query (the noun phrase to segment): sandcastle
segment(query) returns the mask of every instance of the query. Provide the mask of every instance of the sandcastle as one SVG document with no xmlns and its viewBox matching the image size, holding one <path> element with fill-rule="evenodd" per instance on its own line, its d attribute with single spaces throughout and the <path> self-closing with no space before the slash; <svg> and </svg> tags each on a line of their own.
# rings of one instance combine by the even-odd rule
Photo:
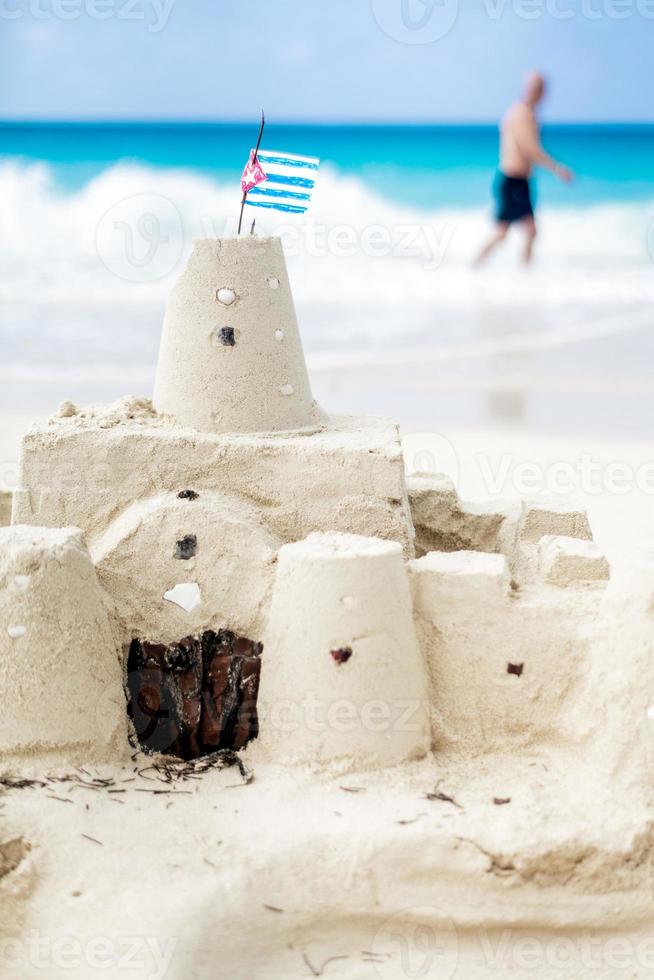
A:
<svg viewBox="0 0 654 980">
<path fill-rule="evenodd" d="M 463 875 L 536 889 L 555 886 L 610 897 L 609 905 L 572 912 L 567 924 L 600 923 L 616 892 L 642 895 L 651 877 L 651 639 L 654 622 L 654 569 L 614 580 L 583 512 L 548 501 L 466 506 L 446 477 L 405 473 L 397 426 L 384 419 L 327 416 L 313 401 L 280 241 L 245 236 L 198 242 L 167 306 L 154 401 L 130 398 L 108 408 L 78 409 L 68 402 L 51 421 L 33 428 L 23 442 L 20 489 L 14 494 L 12 526 L 0 530 L 0 681 L 7 710 L 0 725 L 0 759 L 5 765 L 121 763 L 135 748 L 192 759 L 230 748 L 255 765 L 324 777 L 392 772 L 445 774 L 453 789 L 426 797 L 461 809 L 470 784 L 470 825 L 452 837 L 423 862 L 411 904 L 428 906 L 428 882 L 454 860 Z M 560 806 L 558 820 L 543 823 L 538 785 L 553 779 Z M 394 835 L 380 832 L 376 843 L 409 861 Z M 598 820 L 574 799 L 581 791 L 605 812 Z M 496 826 L 485 810 L 509 812 L 516 816 Z M 461 840 L 475 843 L 463 856 Z"/>
</svg>

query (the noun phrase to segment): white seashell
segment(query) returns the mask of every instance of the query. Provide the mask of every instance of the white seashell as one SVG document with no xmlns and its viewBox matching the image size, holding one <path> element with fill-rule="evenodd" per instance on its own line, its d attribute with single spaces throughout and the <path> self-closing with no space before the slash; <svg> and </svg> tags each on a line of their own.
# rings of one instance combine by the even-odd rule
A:
<svg viewBox="0 0 654 980">
<path fill-rule="evenodd" d="M 164 600 L 175 604 L 184 610 L 185 612 L 190 613 L 201 604 L 202 600 L 200 589 L 198 583 L 180 583 L 164 594 Z"/>
<path fill-rule="evenodd" d="M 280 393 L 285 396 L 289 396 L 293 395 L 294 391 L 293 386 L 289 384 L 285 384 L 280 387 Z"/>
<path fill-rule="evenodd" d="M 15 626 L 11 626 L 7 628 L 7 632 L 9 636 L 13 639 L 17 639 L 23 637 L 27 634 L 27 628 L 22 625 L 17 625 Z"/>
<path fill-rule="evenodd" d="M 232 305 L 237 300 L 237 296 L 234 290 L 230 288 L 220 288 L 217 292 L 217 298 L 220 303 L 226 306 Z"/>
</svg>

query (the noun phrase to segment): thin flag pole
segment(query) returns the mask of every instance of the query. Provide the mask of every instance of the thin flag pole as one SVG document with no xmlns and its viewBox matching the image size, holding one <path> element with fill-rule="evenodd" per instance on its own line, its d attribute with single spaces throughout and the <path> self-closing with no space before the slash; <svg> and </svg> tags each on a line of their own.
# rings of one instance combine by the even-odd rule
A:
<svg viewBox="0 0 654 980">
<path fill-rule="evenodd" d="M 265 125 L 265 114 L 262 108 L 261 115 L 261 123 L 257 142 L 252 163 L 256 163 L 258 153 L 261 143 Z M 244 212 L 244 208 L 246 204 L 247 196 L 248 191 L 245 191 L 241 202 L 241 206 L 238 229 L 238 234 L 240 235 L 242 227 Z"/>
</svg>

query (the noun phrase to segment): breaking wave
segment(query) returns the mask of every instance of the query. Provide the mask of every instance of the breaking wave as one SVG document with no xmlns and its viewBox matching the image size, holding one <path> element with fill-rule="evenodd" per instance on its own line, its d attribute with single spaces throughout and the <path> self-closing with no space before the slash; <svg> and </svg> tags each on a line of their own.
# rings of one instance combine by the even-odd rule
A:
<svg viewBox="0 0 654 980">
<path fill-rule="evenodd" d="M 469 262 L 489 229 L 489 214 L 481 209 L 417 210 L 373 194 L 363 181 L 326 168 L 320 175 L 310 217 L 301 219 L 246 212 L 248 223 L 257 214 L 257 232 L 282 234 L 306 347 L 320 357 L 335 351 L 341 359 L 372 351 L 448 350 L 535 337 L 565 344 L 566 331 L 591 331 L 594 322 L 622 316 L 625 329 L 654 299 L 654 204 L 620 203 L 542 211 L 537 265 L 526 273 L 518 265 L 519 236 L 482 272 L 472 272 Z M 165 297 L 196 237 L 234 233 L 240 189 L 185 170 L 161 169 L 129 163 L 116 164 L 73 193 L 61 191 L 47 165 L 8 160 L 0 165 L 0 225 L 1 375 L 14 377 L 97 364 L 108 373 L 153 363 Z"/>
</svg>

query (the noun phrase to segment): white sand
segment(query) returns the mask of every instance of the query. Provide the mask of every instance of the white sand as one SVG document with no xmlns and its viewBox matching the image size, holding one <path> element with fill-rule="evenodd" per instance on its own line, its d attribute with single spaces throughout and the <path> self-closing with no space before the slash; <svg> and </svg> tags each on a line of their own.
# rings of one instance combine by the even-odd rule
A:
<svg viewBox="0 0 654 980">
<path fill-rule="evenodd" d="M 552 978 L 646 977 L 646 972 L 605 972 L 619 934 L 626 963 L 636 968 L 647 951 L 645 922 L 651 914 L 649 890 L 593 894 L 563 883 L 574 874 L 574 851 L 559 870 L 561 880 L 541 880 L 527 870 L 518 887 L 508 871 L 514 848 L 531 846 L 545 856 L 574 822 L 581 838 L 592 840 L 602 826 L 601 801 L 592 809 L 579 794 L 560 798 L 560 775 L 537 758 L 504 764 L 490 757 L 453 776 L 447 764 L 429 760 L 378 775 L 323 779 L 255 764 L 255 782 L 245 787 L 234 769 L 171 787 L 178 795 L 153 795 L 153 791 L 170 788 L 152 779 L 153 772 L 86 767 L 89 775 L 114 776 L 119 794 L 61 786 L 13 791 L 3 796 L 3 839 L 27 838 L 33 846 L 11 878 L 13 894 L 31 897 L 20 913 L 6 895 L 0 940 L 17 932 L 13 914 L 22 915 L 20 939 L 10 950 L 21 967 L 3 978 L 63 980 L 66 976 L 228 980 L 306 980 L 326 963 L 323 976 L 342 980 L 409 979 L 406 956 L 425 967 L 428 980 L 505 976 Z M 118 967 L 130 949 L 138 960 L 132 973 Z M 99 941 L 104 940 L 102 970 L 93 967 Z M 67 959 L 57 937 L 74 937 Z M 426 799 L 435 790 L 456 800 Z M 534 765 L 540 773 L 535 797 L 532 793 Z M 497 797 L 512 798 L 512 804 L 494 805 Z M 557 955 L 568 970 L 554 970 Z"/>
</svg>

